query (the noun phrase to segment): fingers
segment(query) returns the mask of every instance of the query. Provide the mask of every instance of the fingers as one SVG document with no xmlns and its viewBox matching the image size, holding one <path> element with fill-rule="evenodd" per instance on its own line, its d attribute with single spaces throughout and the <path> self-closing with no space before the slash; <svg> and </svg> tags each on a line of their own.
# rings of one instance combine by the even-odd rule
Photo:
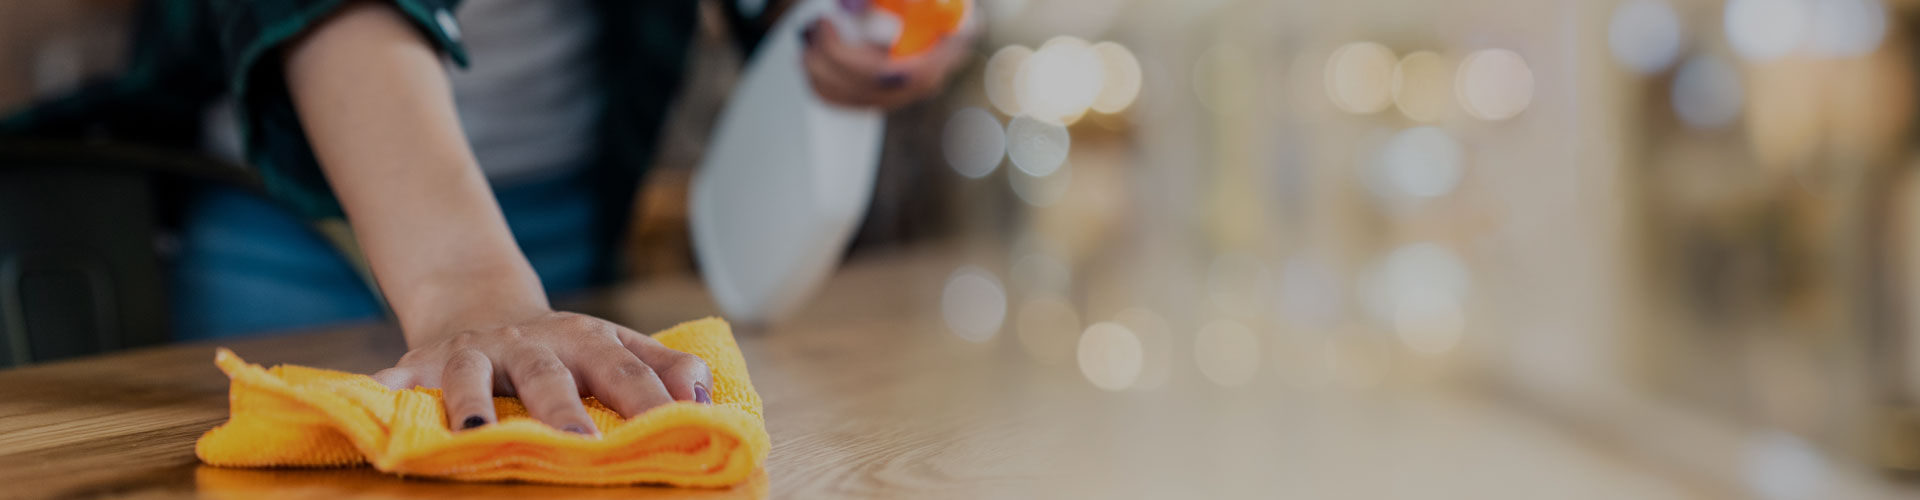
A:
<svg viewBox="0 0 1920 500">
<path fill-rule="evenodd" d="M 631 353 L 624 350 L 612 350 L 597 354 L 583 364 L 583 372 L 589 392 L 620 414 L 629 417 L 636 416 L 652 408 L 674 401 L 656 371 Z"/>
<path fill-rule="evenodd" d="M 896 108 L 936 94 L 948 76 L 969 53 L 970 37 L 963 35 L 951 36 L 925 52 L 899 59 L 891 59 L 885 47 L 846 37 L 833 22 L 817 21 L 802 34 L 808 46 L 803 56 L 803 65 L 816 92 L 827 101 L 850 106 Z"/>
<path fill-rule="evenodd" d="M 849 106 L 876 107 L 881 89 L 880 74 L 885 66 L 885 52 L 877 46 L 865 45 L 857 46 L 847 43 L 832 22 L 816 21 L 802 34 L 807 45 L 803 55 L 803 65 L 816 92 L 827 101 Z"/>
<path fill-rule="evenodd" d="M 598 432 L 580 400 L 580 392 L 570 371 L 550 350 L 528 350 L 516 355 L 512 361 L 507 362 L 508 374 L 514 390 L 532 417 L 557 429 L 584 435 L 597 436 Z"/>
<path fill-rule="evenodd" d="M 668 348 L 651 337 L 622 328 L 619 333 L 621 344 L 641 361 L 652 367 L 663 385 L 674 400 L 702 403 L 711 403 L 711 391 L 713 384 L 711 372 L 705 361 L 694 355 Z"/>
<path fill-rule="evenodd" d="M 462 350 L 454 353 L 446 362 L 440 382 L 444 394 L 443 399 L 449 424 L 456 430 L 463 430 L 477 427 L 496 421 L 493 400 L 493 369 L 491 361 L 477 350 Z"/>
<path fill-rule="evenodd" d="M 965 37 L 953 36 L 943 40 L 928 51 L 896 61 L 894 66 L 910 75 L 905 91 L 924 95 L 929 95 L 938 90 L 951 72 L 958 68 L 969 53 L 971 41 Z"/>
<path fill-rule="evenodd" d="M 376 373 L 374 377 L 382 385 L 397 389 L 420 386 L 441 388 L 448 425 L 459 431 L 498 422 L 493 400 L 495 393 L 518 396 L 530 417 L 556 429 L 595 437 L 600 433 L 580 396 L 589 393 L 621 415 L 631 417 L 677 400 L 711 403 L 712 376 L 704 362 L 696 356 L 666 348 L 656 340 L 591 316 L 555 312 L 508 328 L 463 333 L 409 352 L 395 367 Z"/>
<path fill-rule="evenodd" d="M 803 55 L 802 65 L 808 75 L 812 88 L 820 97 L 828 102 L 845 106 L 862 107 L 878 106 L 873 94 L 860 83 L 852 81 L 853 75 L 845 73 L 826 60 L 826 56 L 814 51 L 809 51 Z"/>
<path fill-rule="evenodd" d="M 810 29 L 813 33 L 809 39 L 808 52 L 822 56 L 824 61 L 832 68 L 843 74 L 868 78 L 870 86 L 882 86 L 889 70 L 887 50 L 884 46 L 851 39 L 842 34 L 834 23 L 816 19 Z"/>
<path fill-rule="evenodd" d="M 949 38 L 928 51 L 889 62 L 890 69 L 903 77 L 900 84 L 875 96 L 876 106 L 886 109 L 894 109 L 934 95 L 940 90 L 949 73 L 967 53 L 965 42 L 955 38 Z"/>
</svg>

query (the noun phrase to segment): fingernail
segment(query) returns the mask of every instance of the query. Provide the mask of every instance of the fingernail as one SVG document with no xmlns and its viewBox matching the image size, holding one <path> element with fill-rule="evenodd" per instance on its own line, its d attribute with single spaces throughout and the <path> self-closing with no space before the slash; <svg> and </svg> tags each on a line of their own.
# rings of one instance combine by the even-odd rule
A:
<svg viewBox="0 0 1920 500">
<path fill-rule="evenodd" d="M 891 89 L 896 89 L 905 85 L 907 81 L 907 75 L 899 72 L 894 72 L 883 75 L 879 78 L 878 83 L 882 88 Z"/>
<path fill-rule="evenodd" d="M 703 384 L 696 383 L 694 386 L 694 398 L 695 402 L 705 404 L 710 404 L 712 403 L 709 392 Z"/>
<path fill-rule="evenodd" d="M 843 10 L 856 13 L 863 12 L 868 8 L 870 2 L 867 0 L 841 0 L 839 3 Z"/>
<path fill-rule="evenodd" d="M 486 422 L 482 416 L 477 415 L 473 415 L 466 418 L 462 421 L 461 429 L 463 430 L 475 428 L 484 425 Z"/>
<path fill-rule="evenodd" d="M 814 42 L 818 24 L 818 20 L 804 28 L 800 35 L 804 45 L 811 46 Z"/>
<path fill-rule="evenodd" d="M 588 436 L 593 436 L 594 434 L 588 429 L 578 425 L 569 425 L 562 429 L 563 431 Z"/>
</svg>

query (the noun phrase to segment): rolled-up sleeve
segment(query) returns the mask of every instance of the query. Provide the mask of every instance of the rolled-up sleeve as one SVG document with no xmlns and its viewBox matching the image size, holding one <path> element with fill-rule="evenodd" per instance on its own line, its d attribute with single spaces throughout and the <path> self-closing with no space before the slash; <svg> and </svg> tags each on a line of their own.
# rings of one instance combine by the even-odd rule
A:
<svg viewBox="0 0 1920 500">
<path fill-rule="evenodd" d="M 388 1 L 453 63 L 465 67 L 467 60 L 453 12 L 459 0 L 209 0 L 205 14 L 216 37 L 230 95 L 236 103 L 236 116 L 248 162 L 258 169 L 267 191 L 309 218 L 341 216 L 341 208 L 324 179 L 297 116 L 287 88 L 280 56 L 287 44 L 353 1 Z"/>
</svg>

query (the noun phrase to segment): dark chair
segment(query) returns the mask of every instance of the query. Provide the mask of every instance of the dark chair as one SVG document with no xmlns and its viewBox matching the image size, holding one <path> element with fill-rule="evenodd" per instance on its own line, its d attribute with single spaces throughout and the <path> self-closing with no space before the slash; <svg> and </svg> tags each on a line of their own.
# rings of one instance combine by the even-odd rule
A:
<svg viewBox="0 0 1920 500">
<path fill-rule="evenodd" d="M 257 178 L 238 166 L 178 152 L 133 146 L 90 143 L 0 140 L 0 341 L 0 368 L 160 343 L 168 339 L 168 308 L 158 254 L 156 182 L 172 176 L 225 183 L 260 190 Z"/>
</svg>

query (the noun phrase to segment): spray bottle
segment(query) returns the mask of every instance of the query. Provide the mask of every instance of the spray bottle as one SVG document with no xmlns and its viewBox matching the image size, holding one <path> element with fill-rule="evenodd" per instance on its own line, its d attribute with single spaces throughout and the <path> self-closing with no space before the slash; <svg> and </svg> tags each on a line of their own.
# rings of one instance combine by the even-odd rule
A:
<svg viewBox="0 0 1920 500">
<path fill-rule="evenodd" d="M 959 27 L 965 9 L 963 0 L 876 0 L 863 16 L 841 10 L 836 0 L 799 0 L 775 25 L 742 75 L 719 119 L 702 163 L 692 178 L 689 213 L 694 249 L 705 281 L 723 313 L 735 323 L 764 324 L 792 312 L 833 270 L 869 204 L 885 126 L 880 110 L 845 107 L 825 102 L 814 92 L 803 67 L 800 30 L 817 18 L 835 23 L 837 31 L 891 45 L 890 55 L 897 58 L 922 52 Z"/>
</svg>

